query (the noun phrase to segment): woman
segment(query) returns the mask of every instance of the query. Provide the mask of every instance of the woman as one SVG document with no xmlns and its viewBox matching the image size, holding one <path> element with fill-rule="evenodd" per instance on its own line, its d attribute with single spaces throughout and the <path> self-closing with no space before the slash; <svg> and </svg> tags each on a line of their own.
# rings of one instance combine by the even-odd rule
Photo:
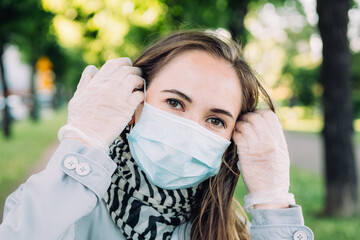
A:
<svg viewBox="0 0 360 240">
<path fill-rule="evenodd" d="M 79 83 L 78 88 L 69 104 L 68 124 L 59 130 L 60 145 L 44 171 L 33 176 L 7 199 L 4 214 L 4 220 L 0 228 L 0 239 L 250 239 L 300 239 L 314 239 L 311 230 L 303 225 L 301 208 L 295 204 L 292 194 L 288 193 L 289 183 L 289 160 L 285 140 L 277 117 L 269 110 L 255 110 L 260 93 L 272 111 L 274 110 L 272 102 L 252 71 L 241 57 L 240 48 L 234 43 L 208 32 L 186 31 L 171 35 L 147 49 L 132 65 L 130 59 L 124 58 L 107 61 L 99 71 L 91 66 L 85 69 Z M 248 191 L 245 200 L 245 210 L 251 212 L 252 224 L 249 232 L 245 229 L 248 225 L 244 211 L 235 211 L 233 196 L 240 172 Z"/>
</svg>

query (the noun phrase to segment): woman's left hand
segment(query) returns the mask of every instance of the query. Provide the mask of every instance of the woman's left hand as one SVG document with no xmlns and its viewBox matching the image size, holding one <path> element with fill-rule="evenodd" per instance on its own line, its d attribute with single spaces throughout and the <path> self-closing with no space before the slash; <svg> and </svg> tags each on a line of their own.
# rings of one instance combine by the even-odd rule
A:
<svg viewBox="0 0 360 240">
<path fill-rule="evenodd" d="M 289 187 L 289 169 L 290 161 L 286 141 L 279 121 L 274 112 L 267 110 L 257 110 L 257 111 L 245 114 L 241 117 L 241 121 L 237 122 L 233 136 L 233 139 L 237 147 L 237 151 L 239 159 L 238 166 L 246 186 L 248 194 L 245 198 L 245 209 L 249 210 L 250 206 L 277 207 L 287 207 L 291 204 L 294 204 L 294 200 L 293 195 L 288 193 Z"/>
</svg>

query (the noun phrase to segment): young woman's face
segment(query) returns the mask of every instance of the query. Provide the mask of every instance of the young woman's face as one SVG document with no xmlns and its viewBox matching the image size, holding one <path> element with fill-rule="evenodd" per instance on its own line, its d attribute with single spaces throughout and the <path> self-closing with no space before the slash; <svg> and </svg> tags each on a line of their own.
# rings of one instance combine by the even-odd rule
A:
<svg viewBox="0 0 360 240">
<path fill-rule="evenodd" d="M 158 72 L 151 82 L 146 93 L 146 103 L 163 110 L 191 120 L 196 122 L 207 129 L 225 138 L 230 139 L 241 107 L 241 86 L 237 75 L 230 63 L 223 59 L 215 57 L 212 55 L 203 51 L 196 50 L 183 53 L 173 59 Z M 135 114 L 135 123 L 139 120 L 143 104 L 137 110 Z"/>
</svg>

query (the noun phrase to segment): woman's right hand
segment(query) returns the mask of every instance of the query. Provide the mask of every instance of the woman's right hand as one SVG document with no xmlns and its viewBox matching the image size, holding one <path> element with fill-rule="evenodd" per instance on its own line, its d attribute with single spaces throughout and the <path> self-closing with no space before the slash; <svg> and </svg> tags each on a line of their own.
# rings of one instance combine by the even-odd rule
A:
<svg viewBox="0 0 360 240">
<path fill-rule="evenodd" d="M 67 138 L 78 139 L 90 146 L 95 147 L 105 152 L 108 152 L 108 147 L 112 142 L 123 130 L 130 121 L 137 107 L 144 99 L 144 92 L 135 90 L 143 87 L 145 81 L 141 76 L 141 68 L 133 67 L 130 58 L 111 59 L 103 65 L 100 70 L 93 66 L 89 66 L 84 70 L 76 91 L 68 106 L 68 120 L 67 125 L 63 126 L 59 131 L 59 137 L 60 141 Z"/>
</svg>

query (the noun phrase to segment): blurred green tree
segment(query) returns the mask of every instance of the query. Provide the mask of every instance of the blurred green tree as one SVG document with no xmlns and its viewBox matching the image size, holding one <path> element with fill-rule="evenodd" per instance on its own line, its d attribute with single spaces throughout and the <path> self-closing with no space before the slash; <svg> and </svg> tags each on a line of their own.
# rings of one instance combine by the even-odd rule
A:
<svg viewBox="0 0 360 240">
<path fill-rule="evenodd" d="M 236 0 L 204 0 L 196 1 L 186 0 L 182 1 L 170 0 L 165 1 L 169 9 L 167 12 L 167 18 L 171 24 L 173 29 L 190 28 L 210 28 L 212 29 L 223 28 L 229 31 L 233 39 L 240 41 L 242 43 L 246 43 L 248 34 L 244 25 L 244 21 L 247 11 L 247 7 L 251 0 L 238 1 Z M 261 1 L 252 1 L 256 3 Z"/>
<path fill-rule="evenodd" d="M 85 62 L 99 66 L 109 59 L 124 56 L 134 57 L 150 42 L 169 31 L 190 28 L 221 28 L 230 29 L 234 38 L 240 39 L 244 32 L 244 19 L 249 1 L 218 0 L 202 1 L 195 1 L 185 0 L 180 2 L 173 0 L 149 0 L 103 1 L 95 0 L 90 3 L 85 1 L 61 1 L 42 0 L 43 8 L 55 15 L 51 26 L 52 32 L 62 46 L 80 53 Z M 74 89 L 77 81 L 73 81 Z"/>
<path fill-rule="evenodd" d="M 73 51 L 77 51 L 79 55 L 86 63 L 101 66 L 106 60 L 122 56 L 134 57 L 140 49 L 152 39 L 158 36 L 162 33 L 170 29 L 165 20 L 165 12 L 167 8 L 166 4 L 156 0 L 134 1 L 103 1 L 95 0 L 90 2 L 86 1 L 59 1 L 43 0 L 42 3 L 45 10 L 55 15 L 51 25 L 51 32 L 62 46 Z"/>
<path fill-rule="evenodd" d="M 18 29 L 19 19 L 22 19 L 23 15 L 19 14 L 19 7 L 21 8 L 22 6 L 17 5 L 17 1 L 4 0 L 0 2 L 0 76 L 1 80 L 4 99 L 4 106 L 2 124 L 3 132 L 6 137 L 10 137 L 11 133 L 11 119 L 7 99 L 9 92 L 7 82 L 5 78 L 3 63 L 3 56 L 5 49 L 5 45 L 10 42 L 13 34 L 14 33 L 19 31 Z"/>
<path fill-rule="evenodd" d="M 189 0 L 180 1 L 172 0 L 145 0 L 105 1 L 95 0 L 90 2 L 84 1 L 60 1 L 42 0 L 44 8 L 55 15 L 51 28 L 58 41 L 61 45 L 78 53 L 77 55 L 83 58 L 86 63 L 101 66 L 107 59 L 124 56 L 135 57 L 139 51 L 156 38 L 168 32 L 176 29 L 199 28 L 223 28 L 229 30 L 233 38 L 238 40 L 245 45 L 249 39 L 255 39 L 245 27 L 244 20 L 249 10 L 251 15 L 259 18 L 258 12 L 273 5 L 274 11 L 287 23 L 279 22 L 284 33 L 285 40 L 277 40 L 276 47 L 282 51 L 284 60 L 275 59 L 279 72 L 276 78 L 281 80 L 276 86 L 289 86 L 291 93 L 283 103 L 288 105 L 291 98 L 292 104 L 311 107 L 319 104 L 319 97 L 321 90 L 318 83 L 314 78 L 317 73 L 320 60 L 310 60 L 309 52 L 304 52 L 303 47 L 310 49 L 310 41 L 315 36 L 319 38 L 317 33 L 316 22 L 309 22 L 304 6 L 300 0 L 273 0 L 269 1 L 261 0 L 246 1 L 224 0 L 193 1 Z M 293 80 L 289 83 L 287 78 L 281 79 L 281 74 L 290 74 Z M 267 59 L 269 69 L 274 68 L 275 61 Z M 67 81 L 74 89 L 77 81 Z M 276 22 L 276 19 L 266 18 L 265 22 Z M 271 88 L 275 80 L 268 79 Z M 302 61 L 296 61 L 297 57 Z"/>
<path fill-rule="evenodd" d="M 318 83 L 319 75 L 319 71 L 318 67 L 312 68 L 297 67 L 289 71 L 293 76 L 295 80 L 292 82 L 291 86 L 293 93 L 293 97 L 297 105 L 309 107 L 313 107 L 317 103 L 318 103 L 320 99 L 320 95 L 317 95 L 315 90 L 314 90 Z"/>
<path fill-rule="evenodd" d="M 8 44 L 12 44 L 18 46 L 24 61 L 29 64 L 32 70 L 31 86 L 32 100 L 31 116 L 36 122 L 39 118 L 35 83 L 34 72 L 35 64 L 38 58 L 43 55 L 48 56 L 54 64 L 54 70 L 57 75 L 57 81 L 58 89 L 62 87 L 59 83 L 63 81 L 67 85 L 65 79 L 70 79 L 74 82 L 73 77 L 79 78 L 80 74 L 74 74 L 73 69 L 78 66 L 84 66 L 82 58 L 68 50 L 63 49 L 57 42 L 53 35 L 49 35 L 49 28 L 54 15 L 43 10 L 41 4 L 41 0 L 2 0 L 0 4 L 0 56 L 3 56 L 4 47 Z M 3 117 L 3 128 L 6 136 L 10 136 L 10 126 L 11 120 L 7 105 L 5 105 Z M 7 82 L 3 73 L 3 69 L 1 64 L 0 69 L 4 95 L 6 98 L 8 94 L 7 87 Z"/>
<path fill-rule="evenodd" d="M 353 54 L 352 57 L 351 73 L 353 81 L 352 82 L 352 96 L 354 108 L 355 118 L 360 118 L 360 67 L 359 69 L 360 63 L 360 53 L 356 53 L 358 54 Z"/>
<path fill-rule="evenodd" d="M 23 26 L 27 26 L 26 22 L 29 12 L 29 11 L 33 10 L 34 1 L 15 1 L 5 0 L 0 2 L 0 63 L 1 61 L 0 67 L 1 79 L 5 105 L 4 110 L 2 122 L 2 126 L 5 137 L 10 137 L 11 133 L 11 119 L 7 99 L 9 92 L 7 81 L 5 78 L 3 63 L 3 56 L 6 44 L 11 43 L 16 35 L 21 33 L 24 27 Z"/>
<path fill-rule="evenodd" d="M 311 44 L 312 39 L 316 35 L 316 24 L 308 20 L 308 12 L 305 12 L 304 6 L 300 0 L 291 0 L 265 1 L 259 0 L 257 1 L 250 1 L 248 5 L 248 13 L 245 19 L 245 24 L 249 32 L 247 36 L 247 45 L 245 45 L 245 53 L 250 63 L 260 74 L 266 81 L 266 85 L 273 89 L 273 95 L 280 105 L 284 106 L 291 105 L 312 106 L 319 97 L 318 84 L 316 78 L 307 79 L 301 74 L 316 76 L 316 69 L 319 64 L 320 60 L 316 59 L 311 56 L 312 49 Z"/>
<path fill-rule="evenodd" d="M 7 33 L 9 36 L 9 43 L 18 46 L 24 61 L 30 65 L 32 71 L 31 76 L 31 84 L 32 106 L 30 110 L 30 115 L 36 122 L 39 118 L 37 95 L 34 74 L 34 68 L 37 60 L 40 56 L 48 54 L 45 52 L 54 42 L 51 43 L 48 38 L 49 24 L 52 18 L 52 15 L 46 12 L 41 9 L 40 1 L 36 0 L 27 0 L 25 1 L 8 1 L 11 3 L 5 10 L 7 13 L 11 8 L 14 12 L 5 19 L 7 26 L 11 26 Z"/>
</svg>

